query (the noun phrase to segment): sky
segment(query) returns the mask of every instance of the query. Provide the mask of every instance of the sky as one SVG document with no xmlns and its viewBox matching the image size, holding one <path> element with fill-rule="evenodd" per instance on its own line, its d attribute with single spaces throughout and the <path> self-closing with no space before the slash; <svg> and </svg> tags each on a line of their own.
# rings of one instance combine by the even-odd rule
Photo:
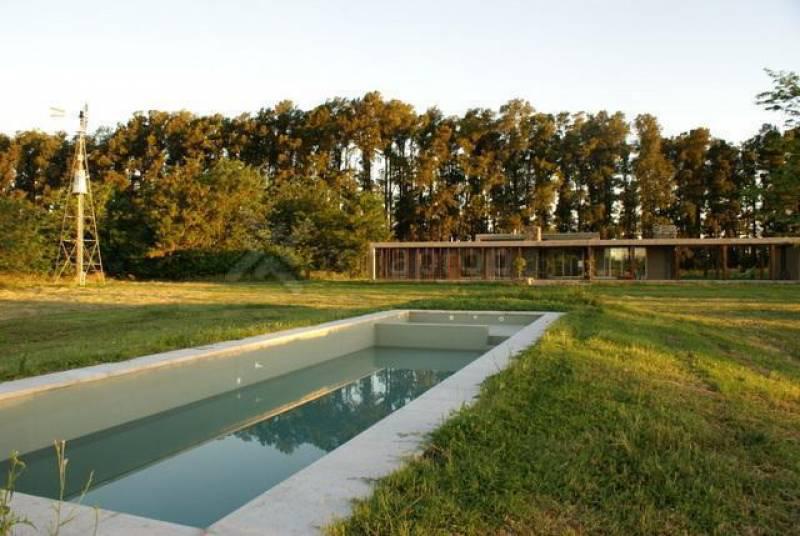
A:
<svg viewBox="0 0 800 536">
<path fill-rule="evenodd" d="M 753 135 L 764 122 L 780 123 L 782 118 L 755 105 L 755 95 L 771 86 L 763 68 L 800 71 L 800 0 L 603 0 L 384 1 L 380 0 L 168 0 L 90 1 L 0 0 L 0 131 L 9 134 L 21 129 L 74 130 L 74 120 L 49 118 L 48 107 L 57 106 L 74 112 L 86 101 L 90 108 L 90 129 L 122 123 L 135 111 L 185 109 L 199 114 L 252 112 L 288 99 L 307 109 L 335 96 L 357 97 L 372 89 L 412 104 L 420 111 L 436 105 L 447 114 L 460 114 L 472 107 L 496 108 L 514 97 L 528 100 L 539 112 L 621 110 L 631 119 L 644 111 L 657 115 L 667 136 L 705 125 L 716 136 L 739 142 Z"/>
</svg>

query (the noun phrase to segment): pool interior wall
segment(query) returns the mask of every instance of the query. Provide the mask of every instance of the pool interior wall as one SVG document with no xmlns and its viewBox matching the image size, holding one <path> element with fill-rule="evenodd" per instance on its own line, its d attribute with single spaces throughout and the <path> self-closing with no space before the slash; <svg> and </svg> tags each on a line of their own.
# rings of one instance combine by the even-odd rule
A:
<svg viewBox="0 0 800 536">
<path fill-rule="evenodd" d="M 68 439 L 67 455 L 70 459 L 66 497 L 75 497 L 93 470 L 95 483 L 83 500 L 85 504 L 198 527 L 206 527 L 404 405 L 535 319 L 532 315 L 400 312 L 373 322 L 363 322 L 333 330 L 323 330 L 292 341 L 235 354 L 196 360 L 188 364 L 156 369 L 0 401 L 0 449 L 21 451 L 29 468 L 19 482 L 19 491 L 52 498 L 58 495 L 56 470 L 51 445 L 54 438 Z"/>
</svg>

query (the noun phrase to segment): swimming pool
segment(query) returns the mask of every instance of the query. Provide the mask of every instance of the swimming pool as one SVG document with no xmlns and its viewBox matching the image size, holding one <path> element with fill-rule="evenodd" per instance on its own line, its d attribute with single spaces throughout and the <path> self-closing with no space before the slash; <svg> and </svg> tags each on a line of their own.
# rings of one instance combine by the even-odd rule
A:
<svg viewBox="0 0 800 536">
<path fill-rule="evenodd" d="M 4 384 L 0 394 L 0 449 L 20 451 L 27 467 L 16 486 L 21 493 L 55 499 L 59 494 L 58 476 L 52 443 L 54 439 L 67 439 L 68 474 L 64 496 L 103 509 L 193 527 L 208 528 L 306 468 L 419 397 L 543 316 L 536 313 L 507 313 L 392 311 L 276 334 L 107 365 L 43 377 Z M 92 473 L 92 485 L 83 497 L 82 488 Z M 17 384 L 18 397 L 8 384 Z"/>
</svg>

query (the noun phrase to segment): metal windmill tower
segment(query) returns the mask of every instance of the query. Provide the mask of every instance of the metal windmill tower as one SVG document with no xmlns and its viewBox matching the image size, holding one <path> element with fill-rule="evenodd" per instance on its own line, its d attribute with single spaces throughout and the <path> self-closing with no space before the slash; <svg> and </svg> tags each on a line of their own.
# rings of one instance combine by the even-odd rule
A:
<svg viewBox="0 0 800 536">
<path fill-rule="evenodd" d="M 56 268 L 56 280 L 65 275 L 74 275 L 77 284 L 84 287 L 88 274 L 95 274 L 100 282 L 104 277 L 93 201 L 89 176 L 85 141 L 88 108 L 85 104 L 79 115 L 80 125 L 77 135 L 75 151 L 70 170 L 71 182 L 65 187 L 63 210 L 64 210 Z"/>
</svg>

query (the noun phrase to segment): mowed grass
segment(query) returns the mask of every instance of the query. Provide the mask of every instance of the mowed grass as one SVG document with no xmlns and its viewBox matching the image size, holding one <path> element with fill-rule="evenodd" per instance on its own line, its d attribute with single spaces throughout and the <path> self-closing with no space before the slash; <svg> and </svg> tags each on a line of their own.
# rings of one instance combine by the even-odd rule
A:
<svg viewBox="0 0 800 536">
<path fill-rule="evenodd" d="M 430 438 L 424 453 L 378 484 L 373 497 L 356 505 L 354 516 L 328 528 L 332 534 L 796 534 L 800 526 L 800 285 L 727 285 L 723 284 L 547 286 L 336 283 L 260 284 L 188 283 L 110 283 L 104 287 L 82 289 L 8 281 L 0 289 L 0 374 L 7 379 L 39 372 L 125 358 L 156 351 L 238 337 L 393 307 L 562 310 L 569 313 L 508 369 L 487 381 L 477 404 L 458 413 Z"/>
<path fill-rule="evenodd" d="M 487 381 L 477 405 L 461 411 L 433 435 L 423 456 L 379 483 L 372 499 L 359 503 L 352 518 L 328 528 L 331 534 L 800 534 L 800 287 L 664 287 L 595 287 L 587 291 L 596 301 L 575 308 L 510 368 Z"/>
<path fill-rule="evenodd" d="M 445 307 L 486 307 L 491 305 L 508 309 L 523 309 L 532 306 L 534 292 L 506 285 L 420 285 L 337 282 L 247 283 L 176 283 L 111 281 L 102 286 L 79 287 L 0 277 L 0 381 L 94 364 L 117 361 L 147 354 L 254 335 L 346 317 L 382 309 L 437 302 Z M 570 307 L 570 296 L 584 296 L 581 288 L 549 288 L 548 297 L 537 300 L 538 307 Z"/>
</svg>

